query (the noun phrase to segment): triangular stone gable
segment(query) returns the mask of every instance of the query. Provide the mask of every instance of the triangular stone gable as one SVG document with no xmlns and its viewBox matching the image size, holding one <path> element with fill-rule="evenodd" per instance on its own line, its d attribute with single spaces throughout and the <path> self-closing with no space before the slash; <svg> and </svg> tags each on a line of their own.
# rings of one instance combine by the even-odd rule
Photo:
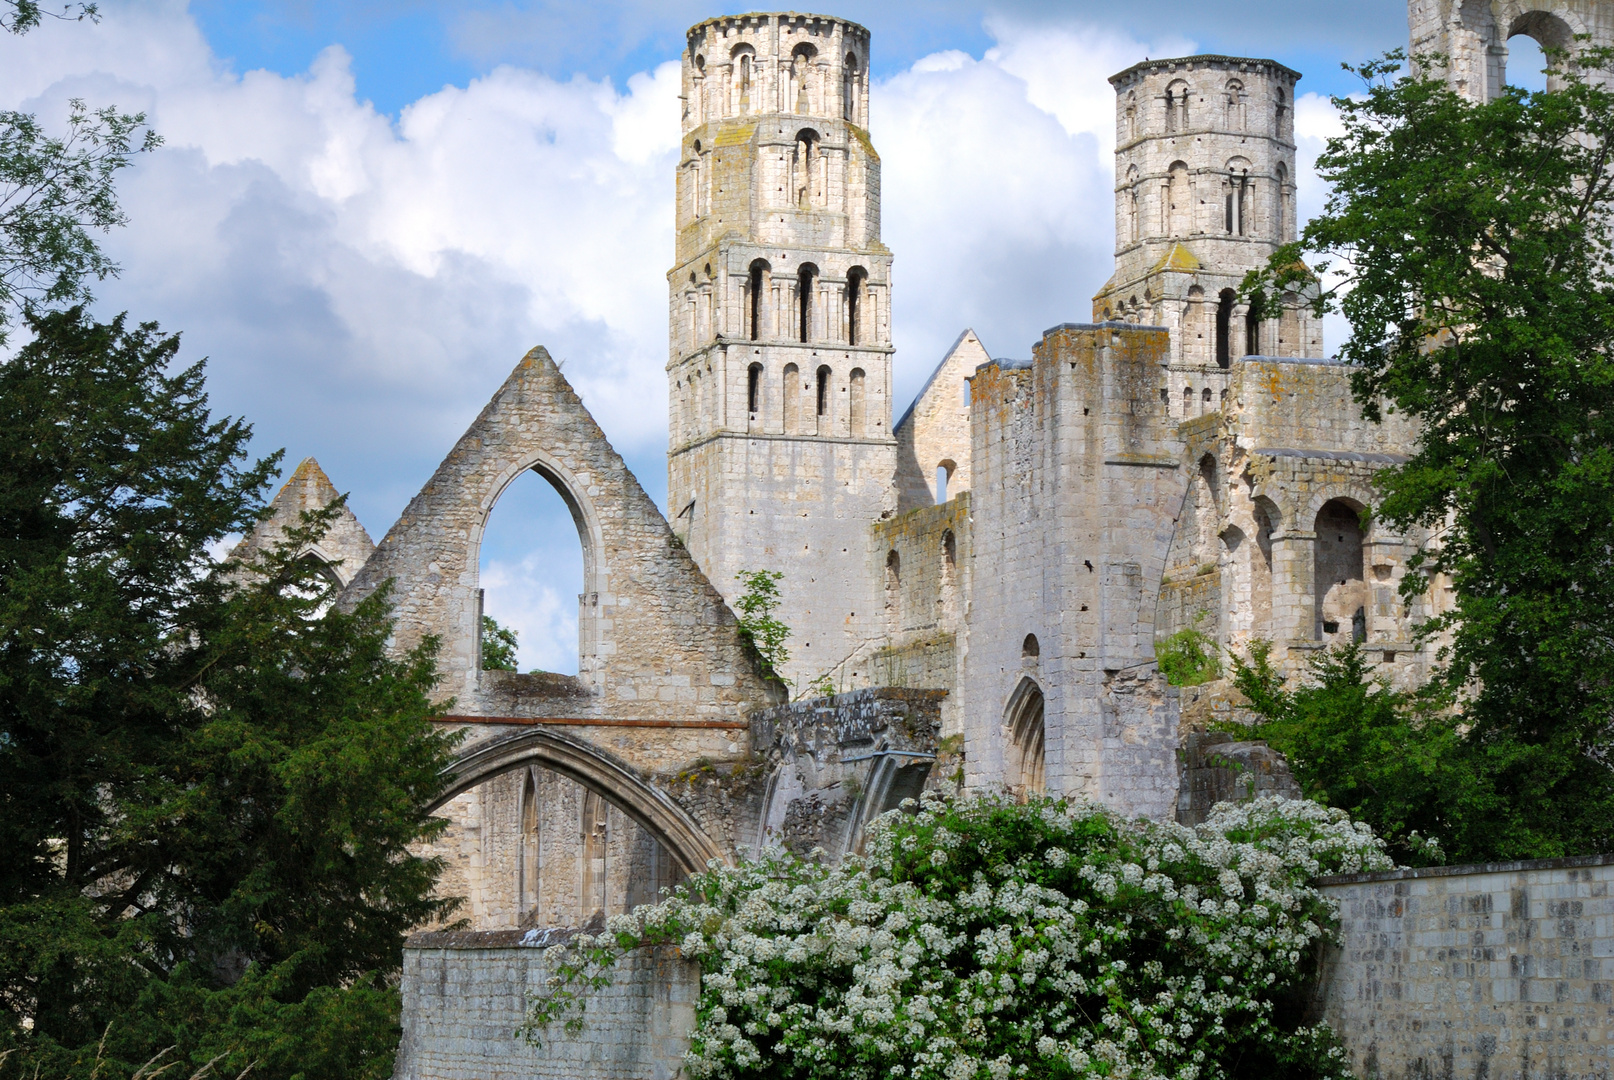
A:
<svg viewBox="0 0 1614 1080">
<path fill-rule="evenodd" d="M 284 539 L 285 530 L 300 526 L 302 513 L 323 509 L 340 498 L 340 494 L 316 460 L 309 456 L 299 464 L 271 501 L 271 512 L 230 552 L 230 558 L 244 562 Z M 324 536 L 315 544 L 308 547 L 305 553 L 319 559 L 343 586 L 356 577 L 375 549 L 375 544 L 351 510 L 344 504 Z"/>
<path fill-rule="evenodd" d="M 549 355 L 541 346 L 527 354 L 392 527 L 341 602 L 349 605 L 390 579 L 397 620 L 394 642 L 402 650 L 433 634 L 442 642 L 438 660 L 442 693 L 456 698 L 454 714 L 467 716 L 739 721 L 774 698 L 739 636 L 733 614 L 688 554 Z M 530 468 L 552 482 L 571 508 L 584 544 L 584 581 L 579 610 L 580 661 L 577 679 L 480 671 L 479 552 L 487 517 L 506 485 Z"/>
<path fill-rule="evenodd" d="M 947 487 L 948 498 L 970 488 L 970 412 L 965 380 L 991 358 L 972 329 L 964 330 L 931 375 L 893 431 L 898 443 L 898 471 L 899 513 L 936 503 L 936 470 L 942 462 L 954 463 Z"/>
</svg>

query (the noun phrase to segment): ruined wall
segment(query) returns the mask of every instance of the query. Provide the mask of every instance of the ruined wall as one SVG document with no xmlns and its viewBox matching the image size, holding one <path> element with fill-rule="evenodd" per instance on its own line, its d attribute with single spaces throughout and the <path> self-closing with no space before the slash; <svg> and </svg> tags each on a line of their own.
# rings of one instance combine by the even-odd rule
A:
<svg viewBox="0 0 1614 1080">
<path fill-rule="evenodd" d="M 1025 366 L 997 360 L 973 379 L 972 591 L 961 686 L 969 783 L 1036 787 L 1036 771 L 1014 766 L 1013 727 L 1028 694 L 1041 694 L 1047 789 L 1090 796 L 1127 813 L 1169 816 L 1176 797 L 1176 696 L 1153 669 L 1153 628 L 1159 583 L 1184 491 L 1181 439 L 1157 397 L 1157 373 L 1167 354 L 1167 333 L 1108 322 L 1096 325 L 1066 324 L 1048 331 Z"/>
<path fill-rule="evenodd" d="M 316 460 L 310 456 L 301 462 L 270 502 L 269 513 L 230 553 L 231 559 L 249 562 L 259 553 L 283 541 L 286 530 L 302 527 L 302 513 L 326 509 L 341 496 Z M 317 543 L 306 546 L 301 555 L 319 560 L 335 584 L 345 586 L 358 574 L 375 549 L 374 543 L 351 509 L 344 504 Z"/>
<path fill-rule="evenodd" d="M 1614 1069 L 1614 921 L 1614 856 L 1604 856 L 1398 871 L 1325 879 L 1319 883 L 1325 896 L 1339 905 L 1342 944 L 1326 954 L 1317 1009 L 1343 1040 L 1356 1075 L 1394 1080 L 1439 1076 L 1458 1078 L 1603 1077 Z"/>
<path fill-rule="evenodd" d="M 970 394 L 968 381 L 978 367 L 990 361 L 988 353 L 972 330 L 965 329 L 936 368 L 894 428 L 897 444 L 898 513 L 949 499 L 969 489 L 971 482 L 970 457 Z M 937 470 L 949 464 L 944 500 L 937 492 Z"/>
<path fill-rule="evenodd" d="M 542 1049 L 525 1042 L 516 1032 L 526 1018 L 528 995 L 542 991 L 560 956 L 555 946 L 571 938 L 565 931 L 417 933 L 406 942 L 401 980 L 403 1035 L 393 1073 L 395 1080 L 670 1080 L 679 1075 L 699 992 L 699 969 L 668 948 L 634 950 L 617 963 L 609 986 L 590 994 L 582 1031 L 569 1035 L 559 1024 L 544 1033 Z"/>
<path fill-rule="evenodd" d="M 1605 0 L 1409 0 L 1409 25 L 1412 55 L 1438 53 L 1451 61 L 1444 71 L 1449 87 L 1472 100 L 1485 101 L 1497 96 L 1507 81 L 1508 39 L 1523 33 L 1546 47 L 1571 51 L 1584 47 L 1577 37 L 1586 35 L 1589 46 L 1614 45 L 1614 7 Z M 1555 88 L 1556 79 L 1551 79 L 1548 88 Z"/>
</svg>

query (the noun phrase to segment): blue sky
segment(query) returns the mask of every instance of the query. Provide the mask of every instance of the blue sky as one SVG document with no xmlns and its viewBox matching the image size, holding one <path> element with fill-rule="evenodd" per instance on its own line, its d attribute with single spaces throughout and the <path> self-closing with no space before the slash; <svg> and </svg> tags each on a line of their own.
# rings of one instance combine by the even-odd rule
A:
<svg viewBox="0 0 1614 1080">
<path fill-rule="evenodd" d="M 123 175 L 120 194 L 131 221 L 105 241 L 124 273 L 98 288 L 99 307 L 182 331 L 184 359 L 208 358 L 215 408 L 253 421 L 260 450 L 317 457 L 378 541 L 528 347 L 546 344 L 653 498 L 665 495 L 666 270 L 672 256 L 672 175 L 678 149 L 678 58 L 688 24 L 740 9 L 683 0 L 315 3 L 311 0 L 103 0 L 99 25 L 51 22 L 23 38 L 0 37 L 0 105 L 60 118 L 69 98 L 147 111 L 166 145 Z M 883 238 L 893 250 L 897 412 L 966 325 L 998 356 L 1025 355 L 1044 326 L 1089 316 L 1089 298 L 1110 273 L 1114 126 L 1108 75 L 1145 57 L 1204 51 L 1271 57 L 1305 73 L 1296 107 L 1302 215 L 1319 207 L 1323 194 L 1307 169 L 1335 123 L 1325 95 L 1354 88 L 1338 67 L 1406 44 L 1405 5 L 1394 0 L 1105 3 L 847 2 L 829 10 L 864 23 L 873 33 L 872 137 L 883 158 Z M 575 671 L 575 598 L 582 570 L 569 516 L 538 481 L 512 489 L 492 518 L 482 573 L 490 612 L 521 631 L 523 666 Z"/>
</svg>

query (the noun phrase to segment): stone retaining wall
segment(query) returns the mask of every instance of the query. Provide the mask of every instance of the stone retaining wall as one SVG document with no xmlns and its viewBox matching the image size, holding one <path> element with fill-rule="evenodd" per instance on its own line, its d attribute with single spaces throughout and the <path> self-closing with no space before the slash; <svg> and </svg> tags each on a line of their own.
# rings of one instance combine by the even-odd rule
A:
<svg viewBox="0 0 1614 1080">
<path fill-rule="evenodd" d="M 620 961 L 608 988 L 590 994 L 583 1031 L 569 1036 L 557 1023 L 535 1048 L 516 1032 L 525 1019 L 527 994 L 543 990 L 559 952 L 548 947 L 565 943 L 575 931 L 432 932 L 412 936 L 405 947 L 402 981 L 403 1033 L 393 1080 L 669 1080 L 678 1075 L 694 1019 L 699 986 L 699 969 L 669 948 L 635 950 Z"/>
<path fill-rule="evenodd" d="M 1348 1047 L 1357 1076 L 1387 1080 L 1439 1077 L 1451 1080 L 1516 1080 L 1607 1077 L 1614 1071 L 1614 906 L 1609 897 L 1614 855 L 1411 870 L 1324 879 L 1323 891 L 1340 905 L 1342 943 L 1327 956 L 1318 993 L 1320 1010 Z"/>
</svg>

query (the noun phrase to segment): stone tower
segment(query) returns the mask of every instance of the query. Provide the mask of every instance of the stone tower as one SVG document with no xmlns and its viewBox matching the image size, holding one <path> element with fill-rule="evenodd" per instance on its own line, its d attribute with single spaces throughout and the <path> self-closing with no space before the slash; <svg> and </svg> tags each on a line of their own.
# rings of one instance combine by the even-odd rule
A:
<svg viewBox="0 0 1614 1080">
<path fill-rule="evenodd" d="M 879 161 L 866 132 L 869 33 L 857 23 L 816 15 L 761 13 L 712 19 L 690 28 L 683 60 L 683 139 L 677 182 L 676 264 L 670 272 L 670 361 L 669 511 L 675 528 L 713 584 L 732 598 L 740 570 L 784 571 L 782 619 L 793 629 L 788 677 L 801 685 L 834 669 L 883 632 L 884 621 L 870 566 L 870 523 L 895 508 L 895 442 L 891 433 L 890 254 L 879 238 Z"/>
<path fill-rule="evenodd" d="M 1116 214 L 1116 271 L 1094 300 L 1094 317 L 1163 326 L 1172 332 L 1171 368 L 1215 374 L 1243 355 L 1321 357 L 1321 323 L 1293 299 L 1277 318 L 1253 320 L 1236 295 L 1243 276 L 1296 236 L 1293 105 L 1299 73 L 1270 60 L 1203 55 L 1136 64 L 1109 79 L 1117 91 Z M 1191 415 L 1220 404 L 1219 394 L 1204 398 L 1213 388 L 1194 385 Z M 1173 416 L 1188 407 L 1171 387 Z"/>
</svg>

